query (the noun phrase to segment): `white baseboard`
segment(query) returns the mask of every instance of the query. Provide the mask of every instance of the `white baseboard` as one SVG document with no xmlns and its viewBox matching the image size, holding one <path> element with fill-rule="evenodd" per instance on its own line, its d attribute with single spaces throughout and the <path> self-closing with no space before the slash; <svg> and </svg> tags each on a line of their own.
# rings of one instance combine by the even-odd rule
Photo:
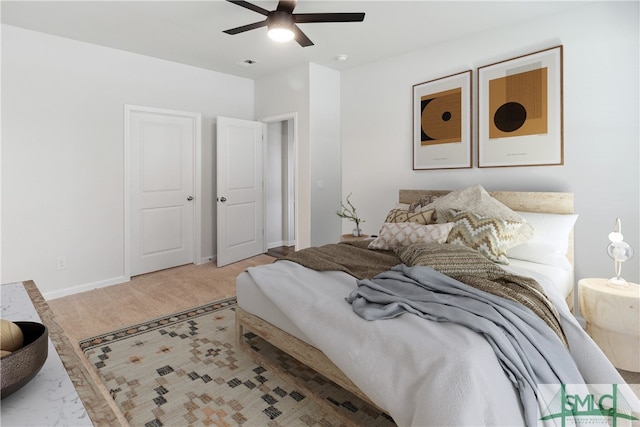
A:
<svg viewBox="0 0 640 427">
<path fill-rule="evenodd" d="M 45 300 L 50 300 L 59 298 L 82 292 L 88 291 L 113 285 L 128 282 L 130 281 L 130 278 L 123 276 L 116 277 L 96 282 L 76 286 L 49 292 L 42 293 Z"/>
<path fill-rule="evenodd" d="M 59 298 L 82 292 L 88 291 L 113 285 L 124 283 L 130 281 L 130 277 L 121 276 L 87 284 L 80 285 L 58 290 L 50 292 L 43 293 L 44 300 L 50 300 Z M 215 262 L 217 257 L 215 255 L 211 256 L 200 258 L 196 265 L 198 265 Z"/>
<path fill-rule="evenodd" d="M 110 286 L 123 283 L 130 281 L 130 277 L 120 276 L 95 282 L 71 287 L 54 291 L 42 293 L 45 300 L 50 300 L 59 298 L 82 292 Z M 208 256 L 200 259 L 196 265 L 198 265 L 215 262 L 217 256 Z"/>
</svg>

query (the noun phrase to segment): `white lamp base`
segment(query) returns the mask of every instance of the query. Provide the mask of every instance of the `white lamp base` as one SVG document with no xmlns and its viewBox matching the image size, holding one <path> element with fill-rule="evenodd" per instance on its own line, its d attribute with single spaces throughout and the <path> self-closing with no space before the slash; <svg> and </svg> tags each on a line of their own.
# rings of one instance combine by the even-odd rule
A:
<svg viewBox="0 0 640 427">
<path fill-rule="evenodd" d="M 629 284 L 624 278 L 620 277 L 615 277 L 608 279 L 607 284 L 610 286 L 620 288 L 629 288 L 630 286 Z"/>
</svg>

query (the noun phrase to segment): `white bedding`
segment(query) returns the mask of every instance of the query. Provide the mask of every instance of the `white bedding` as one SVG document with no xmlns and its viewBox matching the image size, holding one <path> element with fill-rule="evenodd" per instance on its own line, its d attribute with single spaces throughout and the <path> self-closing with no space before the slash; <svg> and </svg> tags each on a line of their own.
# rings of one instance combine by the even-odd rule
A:
<svg viewBox="0 0 640 427">
<path fill-rule="evenodd" d="M 246 271 L 239 275 L 236 282 L 238 303 L 243 309 L 263 319 L 305 342 L 310 343 L 310 341 L 298 327 L 284 315 L 272 301 L 261 290 L 252 279 L 251 275 Z M 560 268 L 510 258 L 510 265 L 502 267 L 512 272 L 517 273 L 525 270 L 549 278 L 562 296 L 566 298 L 571 292 L 573 287 L 573 272 Z M 320 275 L 328 274 L 326 279 L 336 280 L 344 284 L 346 289 L 350 290 L 356 287 L 356 281 L 354 277 L 342 272 L 332 272 L 330 273 L 320 273 Z"/>
<path fill-rule="evenodd" d="M 453 425 L 523 425 L 522 411 L 516 391 L 502 369 L 490 346 L 482 336 L 456 324 L 427 321 L 414 315 L 403 315 L 394 319 L 369 322 L 354 314 L 345 298 L 356 286 L 356 279 L 342 272 L 318 272 L 287 261 L 279 261 L 272 264 L 251 268 L 237 278 L 237 292 L 239 306 L 323 351 L 369 398 L 393 417 L 400 426 Z M 622 391 L 638 412 L 640 404 L 615 369 L 570 313 L 564 299 L 570 290 L 571 273 L 526 262 L 513 262 L 506 269 L 515 273 L 534 277 L 543 286 L 561 314 L 562 325 L 569 340 L 572 354 L 586 382 L 597 384 L 622 384 Z"/>
<path fill-rule="evenodd" d="M 517 259 L 509 259 L 509 265 L 502 265 L 501 267 L 508 271 L 518 274 L 529 275 L 534 274 L 546 278 L 551 285 L 555 288 L 562 297 L 566 299 L 572 292 L 574 284 L 574 279 L 572 271 L 561 268 L 548 265 L 530 262 Z"/>
</svg>

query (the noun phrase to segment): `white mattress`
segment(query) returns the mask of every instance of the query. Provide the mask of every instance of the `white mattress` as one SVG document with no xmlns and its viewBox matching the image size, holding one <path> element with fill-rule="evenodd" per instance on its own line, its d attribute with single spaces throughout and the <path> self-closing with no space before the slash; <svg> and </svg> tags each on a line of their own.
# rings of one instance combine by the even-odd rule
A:
<svg viewBox="0 0 640 427">
<path fill-rule="evenodd" d="M 305 336 L 303 332 L 288 319 L 263 292 L 256 284 L 247 271 L 243 271 L 236 279 L 236 289 L 238 306 L 248 312 L 257 316 L 288 333 L 309 344 L 310 340 Z M 355 286 L 355 278 L 354 281 L 354 288 Z M 347 275 L 344 276 L 352 277 Z"/>
<path fill-rule="evenodd" d="M 244 310 L 257 316 L 307 343 L 311 344 L 309 338 L 281 312 L 279 308 L 263 292 L 255 283 L 249 274 L 245 271 L 236 278 L 237 297 L 238 305 Z M 564 269 L 515 259 L 511 259 L 509 266 L 504 266 L 505 269 L 515 274 L 528 275 L 541 275 L 551 280 L 565 298 L 570 294 L 573 288 L 573 273 Z M 344 294 L 345 298 L 349 294 L 349 290 L 357 288 L 357 279 L 345 273 L 336 271 L 327 276 L 327 280 L 336 280 L 340 282 L 341 286 L 347 289 Z"/>
</svg>

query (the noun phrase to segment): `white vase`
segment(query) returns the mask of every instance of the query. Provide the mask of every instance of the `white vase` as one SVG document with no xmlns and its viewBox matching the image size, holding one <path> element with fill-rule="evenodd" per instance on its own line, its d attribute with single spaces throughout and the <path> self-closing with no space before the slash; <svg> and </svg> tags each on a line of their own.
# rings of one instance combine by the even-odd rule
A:
<svg viewBox="0 0 640 427">
<path fill-rule="evenodd" d="M 359 227 L 355 227 L 357 228 L 354 228 L 352 233 L 354 237 L 360 237 L 361 235 L 361 229 L 360 231 Z"/>
</svg>

